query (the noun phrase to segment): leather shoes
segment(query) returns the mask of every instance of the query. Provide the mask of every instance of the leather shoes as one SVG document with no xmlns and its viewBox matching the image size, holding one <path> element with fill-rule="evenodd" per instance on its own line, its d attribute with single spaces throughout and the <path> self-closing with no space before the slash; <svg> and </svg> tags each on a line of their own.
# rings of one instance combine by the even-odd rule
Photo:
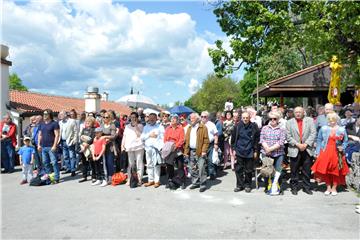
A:
<svg viewBox="0 0 360 240">
<path fill-rule="evenodd" d="M 200 187 L 199 192 L 204 192 L 207 188 L 205 186 L 201 186 L 203 187 Z"/>
<path fill-rule="evenodd" d="M 291 192 L 293 195 L 297 195 L 298 193 L 298 191 L 294 189 L 292 189 Z"/>
<path fill-rule="evenodd" d="M 197 185 L 191 185 L 189 189 L 193 190 L 194 189 L 199 188 L 199 186 Z"/>
<path fill-rule="evenodd" d="M 85 178 L 82 179 L 77 182 L 81 183 L 87 181 L 87 179 Z"/>
<path fill-rule="evenodd" d="M 77 176 L 75 175 L 77 174 L 73 171 L 72 173 L 71 171 L 71 177 Z"/>
<path fill-rule="evenodd" d="M 238 192 L 244 190 L 244 188 L 242 187 L 236 187 L 235 189 L 234 187 L 234 192 Z"/>
<path fill-rule="evenodd" d="M 154 188 L 157 188 L 161 185 L 160 182 L 155 182 L 154 184 Z"/>
<path fill-rule="evenodd" d="M 304 192 L 309 195 L 312 195 L 314 193 L 309 189 L 303 189 L 303 193 Z"/>
<path fill-rule="evenodd" d="M 154 182 L 147 182 L 149 183 L 145 183 L 144 186 L 147 187 L 154 185 Z"/>
</svg>

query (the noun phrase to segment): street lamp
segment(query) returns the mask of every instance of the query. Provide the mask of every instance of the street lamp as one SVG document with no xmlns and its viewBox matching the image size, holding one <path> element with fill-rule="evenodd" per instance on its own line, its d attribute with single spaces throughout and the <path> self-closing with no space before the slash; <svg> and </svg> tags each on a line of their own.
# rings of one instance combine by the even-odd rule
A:
<svg viewBox="0 0 360 240">
<path fill-rule="evenodd" d="M 256 77 L 257 93 L 256 108 L 257 112 L 259 109 L 259 81 L 258 76 L 259 72 L 258 65 L 258 58 L 259 50 L 256 55 Z"/>
</svg>

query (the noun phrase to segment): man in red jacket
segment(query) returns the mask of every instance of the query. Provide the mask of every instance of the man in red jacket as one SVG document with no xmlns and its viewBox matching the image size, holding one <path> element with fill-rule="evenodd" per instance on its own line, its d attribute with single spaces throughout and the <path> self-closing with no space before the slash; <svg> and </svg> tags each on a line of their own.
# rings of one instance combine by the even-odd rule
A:
<svg viewBox="0 0 360 240">
<path fill-rule="evenodd" d="M 12 121 L 10 114 L 6 114 L 3 118 L 3 119 L 0 123 L 1 139 L 0 137 L 1 143 L 1 164 L 3 168 L 4 166 L 4 172 L 8 172 L 9 173 L 13 172 L 14 168 L 15 160 L 15 148 L 17 143 L 16 136 L 16 126 Z"/>
</svg>

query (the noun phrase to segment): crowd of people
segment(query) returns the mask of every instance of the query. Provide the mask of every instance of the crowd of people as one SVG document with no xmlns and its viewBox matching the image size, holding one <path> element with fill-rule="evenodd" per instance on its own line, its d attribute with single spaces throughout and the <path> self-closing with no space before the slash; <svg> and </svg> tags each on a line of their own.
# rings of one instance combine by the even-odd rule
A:
<svg viewBox="0 0 360 240">
<path fill-rule="evenodd" d="M 190 182 L 189 188 L 204 192 L 209 186 L 208 182 L 217 179 L 221 171 L 234 171 L 236 176 L 234 192 L 244 191 L 248 193 L 252 190 L 252 177 L 259 178 L 255 174 L 255 168 L 270 160 L 271 173 L 263 176 L 265 192 L 270 195 L 278 195 L 283 192 L 282 182 L 284 177 L 283 169 L 286 164 L 290 166 L 290 181 L 291 193 L 295 195 L 301 190 L 308 194 L 313 194 L 311 179 L 326 183 L 326 190 L 324 194 L 336 196 L 339 185 L 345 185 L 345 177 L 349 172 L 348 164 L 352 159 L 351 154 L 360 151 L 360 114 L 358 108 L 350 106 L 337 111 L 332 104 L 305 109 L 299 106 L 295 108 L 282 108 L 275 104 L 259 111 L 250 106 L 237 109 L 227 102 L 224 111 L 216 113 L 204 112 L 178 115 L 167 112 L 144 114 L 141 108 L 127 116 L 110 110 L 102 110 L 98 113 L 78 113 L 74 110 L 59 112 L 56 120 L 51 109 L 46 109 L 42 115 L 30 117 L 30 123 L 23 132 L 23 146 L 16 151 L 16 127 L 9 114 L 5 115 L 0 125 L 1 135 L 1 162 L 4 173 L 14 171 L 16 153 L 23 168 L 21 184 L 29 183 L 33 177 L 33 172 L 43 171 L 48 175 L 52 174 L 54 184 L 59 183 L 62 175 L 68 174 L 72 177 L 76 176 L 78 169 L 82 169 L 80 183 L 91 181 L 91 185 L 104 187 L 111 184 L 113 175 L 120 172 L 127 176 L 126 185 L 130 185 L 133 176 L 137 177 L 137 186 L 153 187 L 157 188 L 164 183 L 168 189 L 186 188 Z M 147 175 L 147 180 L 144 184 L 145 171 Z"/>
</svg>

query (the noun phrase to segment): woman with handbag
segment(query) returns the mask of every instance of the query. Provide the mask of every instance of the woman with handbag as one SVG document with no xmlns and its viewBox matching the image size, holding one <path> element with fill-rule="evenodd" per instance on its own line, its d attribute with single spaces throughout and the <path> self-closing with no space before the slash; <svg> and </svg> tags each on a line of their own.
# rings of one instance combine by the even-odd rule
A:
<svg viewBox="0 0 360 240">
<path fill-rule="evenodd" d="M 263 156 L 270 157 L 274 159 L 274 164 L 275 172 L 270 188 L 270 184 L 265 188 L 265 192 L 271 195 L 277 195 L 280 193 L 279 180 L 281 174 L 282 168 L 282 164 L 284 157 L 285 152 L 284 149 L 284 145 L 286 137 L 286 130 L 279 125 L 279 120 L 281 116 L 278 111 L 273 111 L 268 114 L 269 118 L 269 124 L 263 127 L 261 131 L 260 138 L 260 143 L 262 147 L 261 152 Z"/>
<path fill-rule="evenodd" d="M 345 176 L 349 173 L 349 169 L 345 159 L 344 151 L 348 143 L 348 137 L 345 128 L 338 125 L 339 118 L 335 111 L 327 115 L 328 126 L 323 126 L 319 131 L 317 141 L 316 156 L 318 156 L 316 160 L 311 169 L 314 173 L 315 178 L 318 182 L 323 181 L 327 184 L 327 189 L 325 192 L 326 196 L 330 195 L 335 196 L 337 195 L 337 185 L 345 185 Z"/>
<path fill-rule="evenodd" d="M 138 181 L 139 179 L 138 185 L 141 186 L 142 184 L 142 179 L 144 168 L 143 155 L 144 157 L 144 145 L 142 140 L 141 135 L 143 131 L 143 125 L 139 121 L 139 116 L 137 112 L 132 112 L 130 115 L 130 122 L 125 128 L 122 141 L 121 148 L 122 151 L 126 151 L 128 154 L 128 162 L 129 160 L 128 169 L 128 179 L 130 179 L 132 168 L 137 170 Z M 130 181 L 125 184 L 129 185 Z"/>
<path fill-rule="evenodd" d="M 104 157 L 105 155 L 104 168 L 105 172 L 107 181 L 109 186 L 111 184 L 112 176 L 114 173 L 114 166 L 115 158 L 118 154 L 118 150 L 115 143 L 115 140 L 117 136 L 117 130 L 115 125 L 113 122 L 114 117 L 112 111 L 108 111 L 104 113 L 103 117 L 103 121 L 101 125 L 101 127 L 103 130 L 103 134 L 102 138 L 107 140 L 107 142 Z"/>
</svg>

